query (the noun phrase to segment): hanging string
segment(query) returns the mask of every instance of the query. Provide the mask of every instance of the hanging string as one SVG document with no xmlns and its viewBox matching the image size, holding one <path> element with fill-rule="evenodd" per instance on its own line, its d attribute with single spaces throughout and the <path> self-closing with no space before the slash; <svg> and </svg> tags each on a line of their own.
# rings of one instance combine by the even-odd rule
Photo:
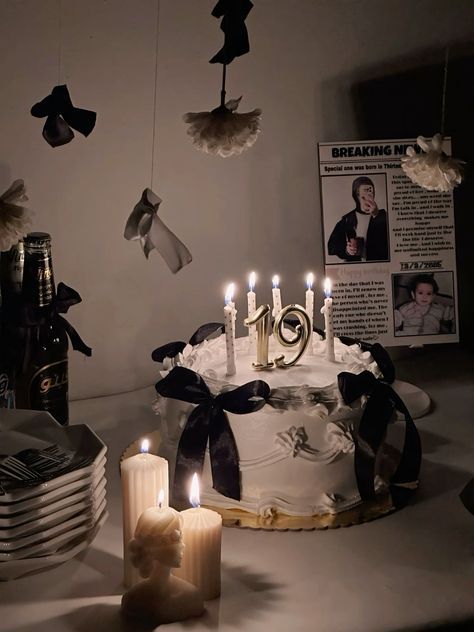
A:
<svg viewBox="0 0 474 632">
<path fill-rule="evenodd" d="M 441 136 L 444 136 L 445 119 L 446 109 L 446 103 L 447 83 L 448 71 L 449 51 L 449 47 L 446 47 L 445 55 L 444 68 L 443 88 L 442 93 L 442 100 L 441 123 Z"/>
<path fill-rule="evenodd" d="M 58 63 L 57 61 L 58 69 L 58 74 L 57 85 L 61 85 L 61 69 L 62 47 L 62 0 L 58 0 Z"/>
<path fill-rule="evenodd" d="M 155 61 L 154 84 L 153 111 L 153 126 L 152 137 L 151 160 L 150 188 L 153 190 L 154 173 L 155 148 L 156 128 L 156 116 L 157 94 L 158 61 L 158 44 L 159 22 L 160 0 L 157 0 L 156 9 L 156 22 L 155 45 Z"/>
<path fill-rule="evenodd" d="M 225 102 L 226 90 L 225 91 L 226 84 L 226 64 L 223 64 L 222 84 L 221 89 L 221 106 L 225 106 Z"/>
</svg>

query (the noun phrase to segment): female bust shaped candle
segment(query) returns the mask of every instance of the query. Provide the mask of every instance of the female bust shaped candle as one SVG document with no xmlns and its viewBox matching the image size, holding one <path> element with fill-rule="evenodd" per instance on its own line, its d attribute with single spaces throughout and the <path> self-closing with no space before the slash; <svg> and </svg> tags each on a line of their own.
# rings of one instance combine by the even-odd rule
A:
<svg viewBox="0 0 474 632">
<path fill-rule="evenodd" d="M 180 567 L 183 555 L 182 528 L 183 520 L 180 514 L 172 508 L 153 507 L 144 511 L 139 518 L 135 532 L 135 536 L 129 543 L 132 564 L 139 570 L 140 575 L 146 579 L 132 587 L 122 598 L 122 612 L 127 616 L 151 622 L 155 625 L 183 620 L 201 615 L 204 610 L 202 594 L 195 586 L 184 580 L 170 574 L 171 569 Z"/>
</svg>

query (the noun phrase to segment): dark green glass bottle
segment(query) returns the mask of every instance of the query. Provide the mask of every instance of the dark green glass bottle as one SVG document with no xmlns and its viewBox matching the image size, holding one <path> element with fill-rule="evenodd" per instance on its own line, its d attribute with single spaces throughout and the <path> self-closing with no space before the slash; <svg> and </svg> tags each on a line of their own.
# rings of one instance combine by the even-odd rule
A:
<svg viewBox="0 0 474 632">
<path fill-rule="evenodd" d="M 23 312 L 29 315 L 21 336 L 22 341 L 15 386 L 16 407 L 37 410 L 47 411 L 61 424 L 68 425 L 68 337 L 51 312 L 51 305 L 55 297 L 55 288 L 51 252 L 51 236 L 46 233 L 29 233 L 25 239 L 24 244 L 25 254 L 22 293 Z"/>
<path fill-rule="evenodd" d="M 12 336 L 18 322 L 23 273 L 24 257 L 24 245 L 21 239 L 16 245 L 12 246 L 10 250 L 0 253 L 0 408 L 15 408 L 14 385 L 14 378 L 16 370 L 17 348 L 15 342 L 18 337 Z"/>
</svg>

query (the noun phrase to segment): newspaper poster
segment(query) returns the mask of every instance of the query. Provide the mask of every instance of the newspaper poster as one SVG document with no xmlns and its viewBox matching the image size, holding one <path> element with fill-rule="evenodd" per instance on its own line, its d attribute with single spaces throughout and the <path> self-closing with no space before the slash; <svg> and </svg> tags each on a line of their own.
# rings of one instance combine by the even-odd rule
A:
<svg viewBox="0 0 474 632">
<path fill-rule="evenodd" d="M 322 143 L 318 144 L 326 276 L 331 278 L 335 333 L 389 346 L 458 342 L 458 318 L 453 194 L 425 190 L 414 183 L 402 172 L 400 160 L 410 145 L 419 150 L 414 139 L 398 140 Z M 444 139 L 443 149 L 449 156 L 451 152 L 450 139 Z"/>
</svg>

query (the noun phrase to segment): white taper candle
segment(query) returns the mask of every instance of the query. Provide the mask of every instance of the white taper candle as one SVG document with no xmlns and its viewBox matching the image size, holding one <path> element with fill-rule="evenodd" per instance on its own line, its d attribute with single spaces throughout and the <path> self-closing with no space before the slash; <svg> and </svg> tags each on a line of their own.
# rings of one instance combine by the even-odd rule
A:
<svg viewBox="0 0 474 632">
<path fill-rule="evenodd" d="M 278 275 L 274 275 L 272 278 L 273 289 L 272 287 L 273 309 L 272 314 L 275 319 L 282 308 L 281 291 L 279 285 L 280 280 Z"/>
<path fill-rule="evenodd" d="M 333 308 L 332 304 L 333 300 L 331 297 L 331 283 L 329 278 L 325 278 L 324 289 L 325 296 L 324 305 L 321 309 L 321 313 L 324 314 L 325 319 L 326 353 L 326 358 L 330 361 L 335 362 L 334 345 L 333 313 Z"/>
<path fill-rule="evenodd" d="M 314 277 L 313 273 L 309 273 L 306 278 L 307 288 L 305 298 L 306 300 L 305 305 L 306 311 L 310 319 L 311 324 L 310 331 L 310 344 L 309 342 L 307 353 L 311 355 L 313 354 L 313 334 L 314 312 L 314 292 L 312 288 L 314 281 Z"/>
<path fill-rule="evenodd" d="M 251 272 L 249 276 L 249 292 L 247 293 L 248 311 L 248 317 L 250 318 L 256 310 L 256 294 L 254 291 L 256 279 L 256 275 L 255 272 Z M 255 352 L 256 350 L 257 333 L 255 325 L 249 325 L 249 352 Z"/>
<path fill-rule="evenodd" d="M 236 372 L 235 361 L 235 323 L 236 313 L 235 306 L 232 300 L 234 292 L 234 285 L 232 282 L 227 288 L 225 296 L 224 318 L 226 347 L 226 376 L 234 376 Z"/>
</svg>

